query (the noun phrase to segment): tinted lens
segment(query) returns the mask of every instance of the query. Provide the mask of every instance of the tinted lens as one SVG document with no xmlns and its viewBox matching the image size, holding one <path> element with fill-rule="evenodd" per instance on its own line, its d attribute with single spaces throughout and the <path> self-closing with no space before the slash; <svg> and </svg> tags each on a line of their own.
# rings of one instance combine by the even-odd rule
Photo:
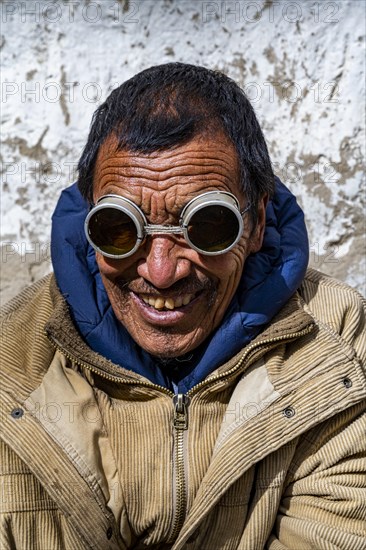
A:
<svg viewBox="0 0 366 550">
<path fill-rule="evenodd" d="M 122 255 L 126 254 L 132 250 L 136 244 L 137 240 L 137 229 L 134 222 L 128 214 L 116 208 L 111 207 L 107 207 L 97 211 L 89 220 L 88 229 L 89 236 L 93 243 L 103 252 L 114 255 Z"/>
<path fill-rule="evenodd" d="M 217 205 L 210 205 L 202 208 L 195 213 L 191 218 L 187 229 L 189 238 L 196 247 L 206 252 L 218 252 L 223 251 L 228 248 L 234 243 L 238 236 L 239 228 L 239 222 L 237 217 L 234 212 L 225 206 Z"/>
</svg>

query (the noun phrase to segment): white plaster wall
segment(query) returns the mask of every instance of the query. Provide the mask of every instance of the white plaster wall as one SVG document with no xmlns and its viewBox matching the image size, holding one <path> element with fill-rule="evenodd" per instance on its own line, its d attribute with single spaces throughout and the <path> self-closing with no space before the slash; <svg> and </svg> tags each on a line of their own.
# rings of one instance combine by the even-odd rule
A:
<svg viewBox="0 0 366 550">
<path fill-rule="evenodd" d="M 0 266 L 2 275 L 1 298 L 3 302 L 50 269 L 48 248 L 51 216 L 60 191 L 75 179 L 75 166 L 86 139 L 92 113 L 115 86 L 150 65 L 173 61 L 184 61 L 222 70 L 238 82 L 252 100 L 266 137 L 276 172 L 295 193 L 306 213 L 310 240 L 312 265 L 365 291 L 363 162 L 365 150 L 365 38 L 364 34 L 365 2 L 360 0 L 317 1 L 299 0 L 295 2 L 276 0 L 213 2 L 186 0 L 161 0 L 37 1 L 2 1 L 2 71 L 1 104 L 3 119 L 1 158 L 1 225 L 2 253 Z"/>
</svg>

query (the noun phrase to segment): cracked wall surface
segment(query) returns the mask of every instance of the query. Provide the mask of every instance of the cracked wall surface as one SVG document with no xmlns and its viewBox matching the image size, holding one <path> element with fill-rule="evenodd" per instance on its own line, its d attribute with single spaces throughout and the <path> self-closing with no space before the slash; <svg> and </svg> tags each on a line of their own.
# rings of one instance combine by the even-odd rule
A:
<svg viewBox="0 0 366 550">
<path fill-rule="evenodd" d="M 150 65 L 173 61 L 195 63 L 224 71 L 242 86 L 253 104 L 265 134 L 276 173 L 294 192 L 305 212 L 309 232 L 311 265 L 352 285 L 365 293 L 364 224 L 365 84 L 365 38 L 364 34 L 365 2 L 356 0 L 327 2 L 298 1 L 216 2 L 173 0 L 116 1 L 2 1 L 2 31 L 1 39 L 2 73 L 1 102 L 3 121 L 1 156 L 1 301 L 5 302 L 26 285 L 50 271 L 49 248 L 51 215 L 61 190 L 76 179 L 75 167 L 84 144 L 94 110 L 118 84 Z"/>
</svg>

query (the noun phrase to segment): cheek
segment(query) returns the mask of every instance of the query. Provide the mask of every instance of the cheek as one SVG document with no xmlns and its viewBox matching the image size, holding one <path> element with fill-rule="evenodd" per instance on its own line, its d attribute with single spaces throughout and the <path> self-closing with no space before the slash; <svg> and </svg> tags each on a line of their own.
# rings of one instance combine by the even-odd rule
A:
<svg viewBox="0 0 366 550">
<path fill-rule="evenodd" d="M 103 278 L 111 280 L 115 279 L 117 277 L 130 278 L 135 270 L 136 259 L 134 256 L 121 260 L 116 260 L 109 258 L 105 257 L 99 253 L 96 253 L 96 262 L 98 266 L 100 272 Z"/>
<path fill-rule="evenodd" d="M 247 241 L 243 239 L 243 242 L 240 241 L 232 250 L 222 256 L 218 256 L 217 259 L 216 271 L 217 275 L 222 282 L 227 281 L 228 285 L 231 281 L 235 281 L 240 279 L 243 269 L 245 261 L 248 255 L 248 245 Z"/>
<path fill-rule="evenodd" d="M 213 258 L 209 258 L 205 266 L 206 271 L 217 278 L 218 282 L 218 291 L 217 302 L 218 312 L 222 312 L 223 309 L 226 309 L 236 290 L 240 281 L 246 257 L 247 257 L 247 250 L 246 246 L 239 243 L 233 250 L 224 255 Z"/>
</svg>

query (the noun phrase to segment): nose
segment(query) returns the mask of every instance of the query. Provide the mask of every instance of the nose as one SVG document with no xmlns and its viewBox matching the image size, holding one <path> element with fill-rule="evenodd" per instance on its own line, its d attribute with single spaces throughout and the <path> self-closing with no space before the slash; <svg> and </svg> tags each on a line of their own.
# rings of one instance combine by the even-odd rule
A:
<svg viewBox="0 0 366 550">
<path fill-rule="evenodd" d="M 184 256 L 185 249 L 177 243 L 169 236 L 150 236 L 145 245 L 146 249 L 146 253 L 143 259 L 139 263 L 137 270 L 138 274 L 157 288 L 168 288 L 179 280 L 183 279 L 189 275 L 191 270 L 191 263 L 189 259 Z"/>
</svg>

